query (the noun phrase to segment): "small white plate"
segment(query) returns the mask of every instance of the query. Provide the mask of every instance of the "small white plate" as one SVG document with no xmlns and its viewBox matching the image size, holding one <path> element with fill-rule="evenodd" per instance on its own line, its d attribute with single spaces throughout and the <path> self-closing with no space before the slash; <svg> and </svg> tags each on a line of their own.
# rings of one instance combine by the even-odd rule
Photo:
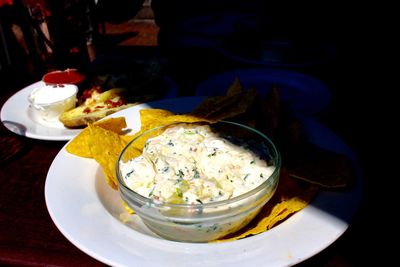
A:
<svg viewBox="0 0 400 267">
<path fill-rule="evenodd" d="M 39 81 L 22 89 L 13 95 L 6 101 L 1 110 L 1 120 L 5 127 L 16 134 L 35 139 L 61 141 L 68 141 L 77 135 L 82 129 L 69 129 L 64 127 L 61 122 L 52 124 L 42 124 L 34 120 L 29 107 L 28 97 L 31 91 L 36 88 L 44 86 L 44 82 Z"/>
<path fill-rule="evenodd" d="M 331 131 L 311 119 L 304 118 L 302 122 L 308 138 L 314 143 L 328 149 L 348 155 L 354 162 L 357 172 L 357 178 L 353 187 L 346 191 L 320 192 L 311 204 L 282 223 L 266 232 L 237 241 L 221 243 L 189 243 L 169 241 L 156 236 L 146 227 L 136 215 L 128 215 L 122 207 L 118 191 L 112 190 L 105 182 L 105 178 L 99 165 L 92 159 L 81 158 L 68 153 L 64 146 L 55 158 L 48 172 L 45 187 L 45 198 L 47 207 L 51 217 L 58 228 L 74 245 L 97 260 L 113 266 L 267 266 L 290 266 L 300 262 L 316 254 L 328 246 L 344 233 L 357 209 L 361 198 L 362 186 L 361 175 L 355 158 L 350 149 Z M 134 132 L 140 129 L 139 110 L 143 108 L 162 108 L 177 112 L 185 112 L 190 110 L 203 99 L 198 97 L 186 97 L 138 105 L 110 115 L 114 117 L 124 116 L 130 129 Z"/>
</svg>

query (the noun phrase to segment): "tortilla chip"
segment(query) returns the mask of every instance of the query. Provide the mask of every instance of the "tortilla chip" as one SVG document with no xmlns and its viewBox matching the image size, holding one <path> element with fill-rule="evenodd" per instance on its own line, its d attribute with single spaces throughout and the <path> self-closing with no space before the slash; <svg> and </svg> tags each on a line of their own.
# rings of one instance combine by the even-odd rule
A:
<svg viewBox="0 0 400 267">
<path fill-rule="evenodd" d="M 86 127 L 66 146 L 66 150 L 70 153 L 78 156 L 88 158 L 92 158 L 92 155 L 88 146 L 88 138 L 90 138 L 90 132 L 88 127 Z M 123 129 L 127 127 L 127 125 L 124 117 L 119 117 L 117 118 L 111 118 L 98 121 L 93 125 L 95 125 L 108 130 L 115 132 L 119 134 L 123 134 Z"/>
<path fill-rule="evenodd" d="M 125 209 L 128 214 L 135 214 L 135 211 L 128 206 L 125 201 L 122 201 L 122 205 L 124 209 Z"/>
<path fill-rule="evenodd" d="M 226 102 L 224 105 L 221 103 L 217 103 L 221 108 L 212 113 L 209 114 L 205 117 L 213 121 L 218 121 L 234 117 L 245 113 L 254 102 L 255 99 L 258 92 L 254 89 L 250 89 L 234 96 L 228 96 L 231 100 Z"/>
<path fill-rule="evenodd" d="M 243 90 L 241 86 L 240 82 L 237 77 L 224 96 L 215 96 L 206 98 L 203 102 L 193 109 L 193 111 L 189 114 L 197 117 L 201 117 L 214 122 L 225 119 L 230 118 L 245 113 L 248 109 L 253 103 L 257 94 L 255 89 Z"/>
<path fill-rule="evenodd" d="M 137 157 L 141 155 L 146 142 L 148 138 L 154 137 L 160 134 L 161 134 L 161 130 L 159 131 L 152 131 L 148 133 L 147 132 L 147 131 L 142 132 L 142 131 L 137 132 L 135 135 L 131 136 L 121 136 L 122 140 L 130 142 L 130 141 L 134 140 L 134 143 L 126 149 L 124 153 L 125 153 L 124 157 L 127 158 L 133 158 Z"/>
<path fill-rule="evenodd" d="M 104 129 L 106 129 L 117 133 L 121 135 L 122 134 L 124 134 L 123 128 L 124 130 L 127 126 L 126 121 L 124 117 L 118 117 L 116 118 L 110 118 L 98 121 L 93 124 L 96 126 L 98 126 Z"/>
<path fill-rule="evenodd" d="M 243 91 L 242 86 L 240 82 L 240 81 L 239 77 L 235 77 L 234 81 L 228 89 L 226 95 L 229 96 L 235 95 L 241 93 Z"/>
<path fill-rule="evenodd" d="M 117 180 L 115 172 L 116 163 L 118 158 L 120 154 L 123 149 L 127 144 L 126 140 L 121 138 L 118 134 L 112 131 L 107 130 L 100 127 L 92 124 L 87 124 L 90 132 L 90 138 L 87 139 L 90 152 L 93 157 L 101 166 L 106 177 L 106 181 L 112 188 L 117 189 Z"/>
<path fill-rule="evenodd" d="M 165 117 L 159 121 L 165 125 L 165 124 L 176 123 L 188 123 L 207 122 L 212 122 L 209 120 L 201 117 L 195 116 L 189 114 L 187 115 L 174 115 L 166 117 Z"/>
<path fill-rule="evenodd" d="M 277 190 L 271 200 L 263 207 L 258 215 L 245 227 L 237 232 L 234 233 L 213 242 L 218 242 L 233 241 L 264 232 L 275 226 L 293 214 L 305 208 L 308 204 L 315 196 L 318 191 L 318 187 L 289 177 L 289 174 L 283 169 L 281 173 L 279 184 Z"/>
<path fill-rule="evenodd" d="M 134 139 L 135 137 L 139 135 L 139 132 L 134 135 L 121 135 L 120 137 L 124 142 L 128 143 Z"/>
<path fill-rule="evenodd" d="M 143 109 L 139 111 L 140 115 L 141 125 L 141 130 L 150 129 L 151 125 L 163 118 L 169 116 L 174 115 L 173 113 L 167 110 L 161 109 Z"/>
<path fill-rule="evenodd" d="M 176 115 L 169 111 L 161 109 L 140 109 L 141 126 L 141 130 L 137 133 L 135 135 L 139 134 L 151 129 L 161 126 L 174 123 L 185 123 L 206 122 L 211 122 L 211 121 L 201 117 L 188 114 L 184 115 Z"/>
<path fill-rule="evenodd" d="M 354 176 L 354 171 L 351 160 L 344 155 L 329 151 L 309 143 L 303 143 L 293 147 L 292 151 L 287 151 L 284 163 L 289 171 L 291 177 L 303 180 L 322 187 L 331 189 L 336 188 L 344 188 L 348 186 L 352 183 Z"/>
<path fill-rule="evenodd" d="M 234 104 L 239 96 L 243 91 L 240 81 L 238 77 L 236 77 L 224 96 L 210 96 L 205 99 L 197 106 L 192 110 L 191 114 L 202 117 L 207 117 L 216 112 L 224 109 L 226 105 Z"/>
</svg>

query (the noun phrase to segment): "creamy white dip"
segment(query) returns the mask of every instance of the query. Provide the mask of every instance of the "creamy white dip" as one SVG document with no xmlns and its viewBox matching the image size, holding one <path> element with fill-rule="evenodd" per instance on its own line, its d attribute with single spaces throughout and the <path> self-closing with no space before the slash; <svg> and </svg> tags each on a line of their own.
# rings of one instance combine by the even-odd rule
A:
<svg viewBox="0 0 400 267">
<path fill-rule="evenodd" d="M 73 85 L 65 84 L 61 85 L 46 85 L 35 90 L 33 90 L 29 97 L 32 103 L 36 105 L 48 105 L 56 102 L 63 101 L 76 94 L 77 92 L 77 86 Z"/>
<path fill-rule="evenodd" d="M 75 85 L 69 84 L 61 84 L 59 85 L 47 85 L 34 89 L 30 94 L 28 99 L 30 103 L 32 110 L 34 119 L 39 122 L 43 123 L 47 123 L 54 122 L 61 124 L 58 119 L 60 115 L 64 112 L 69 110 L 75 107 L 76 103 L 76 96 L 79 88 Z"/>
<path fill-rule="evenodd" d="M 137 193 L 152 199 L 171 203 L 199 204 L 229 199 L 254 189 L 269 178 L 276 167 L 267 165 L 266 161 L 262 160 L 254 153 L 244 147 L 234 144 L 212 132 L 208 125 L 198 125 L 180 124 L 166 130 L 163 134 L 147 140 L 142 155 L 120 165 L 122 176 L 127 186 Z"/>
</svg>

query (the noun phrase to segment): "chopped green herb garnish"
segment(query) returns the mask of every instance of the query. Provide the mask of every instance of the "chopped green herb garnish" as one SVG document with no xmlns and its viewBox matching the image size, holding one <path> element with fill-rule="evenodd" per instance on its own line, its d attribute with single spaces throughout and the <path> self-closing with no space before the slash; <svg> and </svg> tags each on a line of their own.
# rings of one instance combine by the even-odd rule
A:
<svg viewBox="0 0 400 267">
<path fill-rule="evenodd" d="M 176 193 L 178 197 L 182 197 L 183 195 L 182 190 L 180 188 L 176 188 Z"/>
<path fill-rule="evenodd" d="M 255 162 L 255 160 L 253 160 L 249 163 L 252 164 L 256 163 Z"/>
<path fill-rule="evenodd" d="M 197 199 L 195 200 L 201 204 L 203 204 L 203 202 L 199 199 Z"/>
<path fill-rule="evenodd" d="M 194 172 L 193 178 L 197 179 L 200 178 L 200 175 L 196 167 L 195 168 L 194 167 L 192 171 Z"/>
<path fill-rule="evenodd" d="M 151 197 L 153 194 L 155 188 L 155 184 L 152 189 L 148 195 L 148 197 Z"/>
<path fill-rule="evenodd" d="M 250 174 L 246 174 L 244 178 L 243 177 L 244 182 L 248 177 Z"/>
<path fill-rule="evenodd" d="M 216 152 L 217 148 L 213 148 L 213 153 L 209 154 L 208 157 L 211 157 L 216 155 Z"/>
<path fill-rule="evenodd" d="M 177 176 L 180 178 L 183 178 L 184 176 L 184 174 L 182 170 L 180 169 L 179 168 Z"/>
</svg>

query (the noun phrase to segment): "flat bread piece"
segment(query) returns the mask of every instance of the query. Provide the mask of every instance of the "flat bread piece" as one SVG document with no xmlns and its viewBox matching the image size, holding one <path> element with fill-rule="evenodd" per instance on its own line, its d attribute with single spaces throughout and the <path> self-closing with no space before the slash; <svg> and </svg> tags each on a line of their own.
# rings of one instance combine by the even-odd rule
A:
<svg viewBox="0 0 400 267">
<path fill-rule="evenodd" d="M 77 128 L 86 126 L 88 123 L 92 123 L 97 121 L 107 116 L 116 112 L 135 105 L 138 103 L 127 103 L 124 96 L 124 90 L 119 88 L 114 88 L 101 93 L 93 93 L 91 97 L 87 98 L 82 104 L 75 108 L 65 112 L 58 119 L 63 123 L 65 127 L 72 128 Z"/>
</svg>

